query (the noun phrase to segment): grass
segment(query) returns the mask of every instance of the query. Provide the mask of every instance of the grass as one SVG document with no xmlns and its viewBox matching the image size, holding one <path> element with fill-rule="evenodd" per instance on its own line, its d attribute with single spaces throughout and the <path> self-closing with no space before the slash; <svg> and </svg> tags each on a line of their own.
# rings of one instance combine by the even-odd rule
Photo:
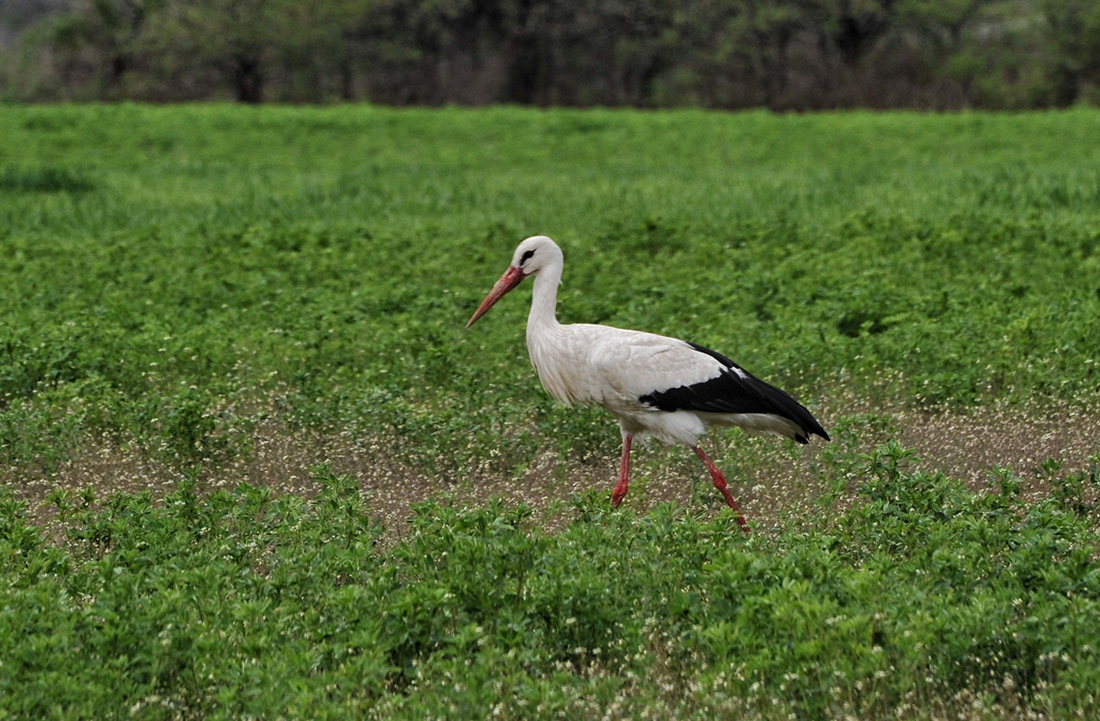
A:
<svg viewBox="0 0 1100 721">
<path fill-rule="evenodd" d="M 0 717 L 232 717 L 321 716 L 748 717 L 1056 718 L 1096 712 L 1096 446 L 1100 284 L 1100 114 L 1088 110 L 1023 115 L 811 114 L 496 110 L 122 105 L 0 108 L 0 547 L 0 634 L 9 653 L 0 664 Z M 688 454 L 641 453 L 624 513 L 607 510 L 618 435 L 600 412 L 557 407 L 538 388 L 523 347 L 524 292 L 505 300 L 470 332 L 461 327 L 524 235 L 552 234 L 567 253 L 559 317 L 676 334 L 716 348 L 807 402 L 837 440 L 807 450 L 734 432 L 711 441 L 758 533 L 739 538 Z"/>
</svg>

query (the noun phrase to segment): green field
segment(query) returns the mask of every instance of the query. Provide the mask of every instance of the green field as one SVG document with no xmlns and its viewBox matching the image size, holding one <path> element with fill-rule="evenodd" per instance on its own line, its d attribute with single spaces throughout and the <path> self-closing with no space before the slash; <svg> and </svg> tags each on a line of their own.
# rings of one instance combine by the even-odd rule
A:
<svg viewBox="0 0 1100 721">
<path fill-rule="evenodd" d="M 1100 676 L 1100 113 L 771 115 L 675 112 L 92 105 L 0 109 L 0 718 L 428 718 L 1061 718 L 1097 715 Z M 558 317 L 675 334 L 717 349 L 796 396 L 820 418 L 835 440 L 806 447 L 731 431 L 707 440 L 756 532 L 745 539 L 690 452 L 655 448 L 637 455 L 637 478 L 621 510 L 609 509 L 620 439 L 615 423 L 598 409 L 561 408 L 540 389 L 522 340 L 529 290 L 517 290 L 468 332 L 462 327 L 525 235 L 551 234 L 567 255 Z"/>
</svg>

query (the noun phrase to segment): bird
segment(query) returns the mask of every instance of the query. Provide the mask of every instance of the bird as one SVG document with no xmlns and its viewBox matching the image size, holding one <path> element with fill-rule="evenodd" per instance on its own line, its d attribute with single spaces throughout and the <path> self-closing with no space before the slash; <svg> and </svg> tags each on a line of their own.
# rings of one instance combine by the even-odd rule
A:
<svg viewBox="0 0 1100 721">
<path fill-rule="evenodd" d="M 646 332 L 588 323 L 562 324 L 556 318 L 557 294 L 564 268 L 564 255 L 559 246 L 548 236 L 538 235 L 524 239 L 516 248 L 510 264 L 466 324 L 467 330 L 493 306 L 527 277 L 534 277 L 531 305 L 526 326 L 526 340 L 530 359 L 548 395 L 565 404 L 598 405 L 617 419 L 623 440 L 618 480 L 610 500 L 617 509 L 628 492 L 631 449 L 634 440 L 651 437 L 668 444 L 681 444 L 690 447 L 702 462 L 745 533 L 750 529 L 721 472 L 697 442 L 710 426 L 738 426 L 750 432 L 781 435 L 806 445 L 813 434 L 830 441 L 829 435 L 813 415 L 786 392 L 758 378 L 718 352 L 692 342 Z"/>
</svg>

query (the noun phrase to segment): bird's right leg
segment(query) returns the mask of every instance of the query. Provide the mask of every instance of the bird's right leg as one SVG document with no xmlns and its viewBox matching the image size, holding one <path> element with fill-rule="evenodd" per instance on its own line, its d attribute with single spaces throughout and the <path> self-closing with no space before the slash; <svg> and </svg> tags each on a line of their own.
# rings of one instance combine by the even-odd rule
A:
<svg viewBox="0 0 1100 721">
<path fill-rule="evenodd" d="M 723 495 L 728 505 L 736 514 L 736 519 L 744 532 L 747 534 L 750 530 L 742 512 L 728 488 L 728 484 L 724 475 L 699 446 L 693 444 L 692 449 L 702 461 L 712 477 L 713 484 Z"/>
<path fill-rule="evenodd" d="M 623 448 L 618 483 L 613 492 L 611 500 L 614 507 L 618 507 L 627 493 L 629 481 L 629 463 L 633 434 L 624 431 L 623 436 Z"/>
</svg>

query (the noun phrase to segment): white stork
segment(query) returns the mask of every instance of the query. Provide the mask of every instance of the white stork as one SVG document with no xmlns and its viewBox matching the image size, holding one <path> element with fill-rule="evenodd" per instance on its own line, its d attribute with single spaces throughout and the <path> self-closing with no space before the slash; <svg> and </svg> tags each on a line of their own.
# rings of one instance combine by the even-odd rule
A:
<svg viewBox="0 0 1100 721">
<path fill-rule="evenodd" d="M 696 442 L 710 425 L 738 426 L 750 431 L 775 433 L 806 444 L 811 433 L 829 440 L 827 433 L 809 411 L 783 391 L 755 377 L 719 353 L 689 342 L 660 335 L 593 324 L 560 324 L 556 318 L 557 290 L 563 273 L 563 254 L 557 244 L 547 236 L 533 236 L 522 241 L 514 252 L 512 262 L 467 323 L 467 328 L 484 315 L 496 302 L 529 275 L 535 278 L 526 334 L 530 358 L 547 393 L 564 403 L 598 404 L 617 418 L 623 439 L 620 473 L 611 500 L 616 508 L 628 492 L 630 447 L 635 436 L 651 435 L 664 442 L 686 444 L 699 456 L 745 532 L 749 529 L 723 475 Z"/>
</svg>

